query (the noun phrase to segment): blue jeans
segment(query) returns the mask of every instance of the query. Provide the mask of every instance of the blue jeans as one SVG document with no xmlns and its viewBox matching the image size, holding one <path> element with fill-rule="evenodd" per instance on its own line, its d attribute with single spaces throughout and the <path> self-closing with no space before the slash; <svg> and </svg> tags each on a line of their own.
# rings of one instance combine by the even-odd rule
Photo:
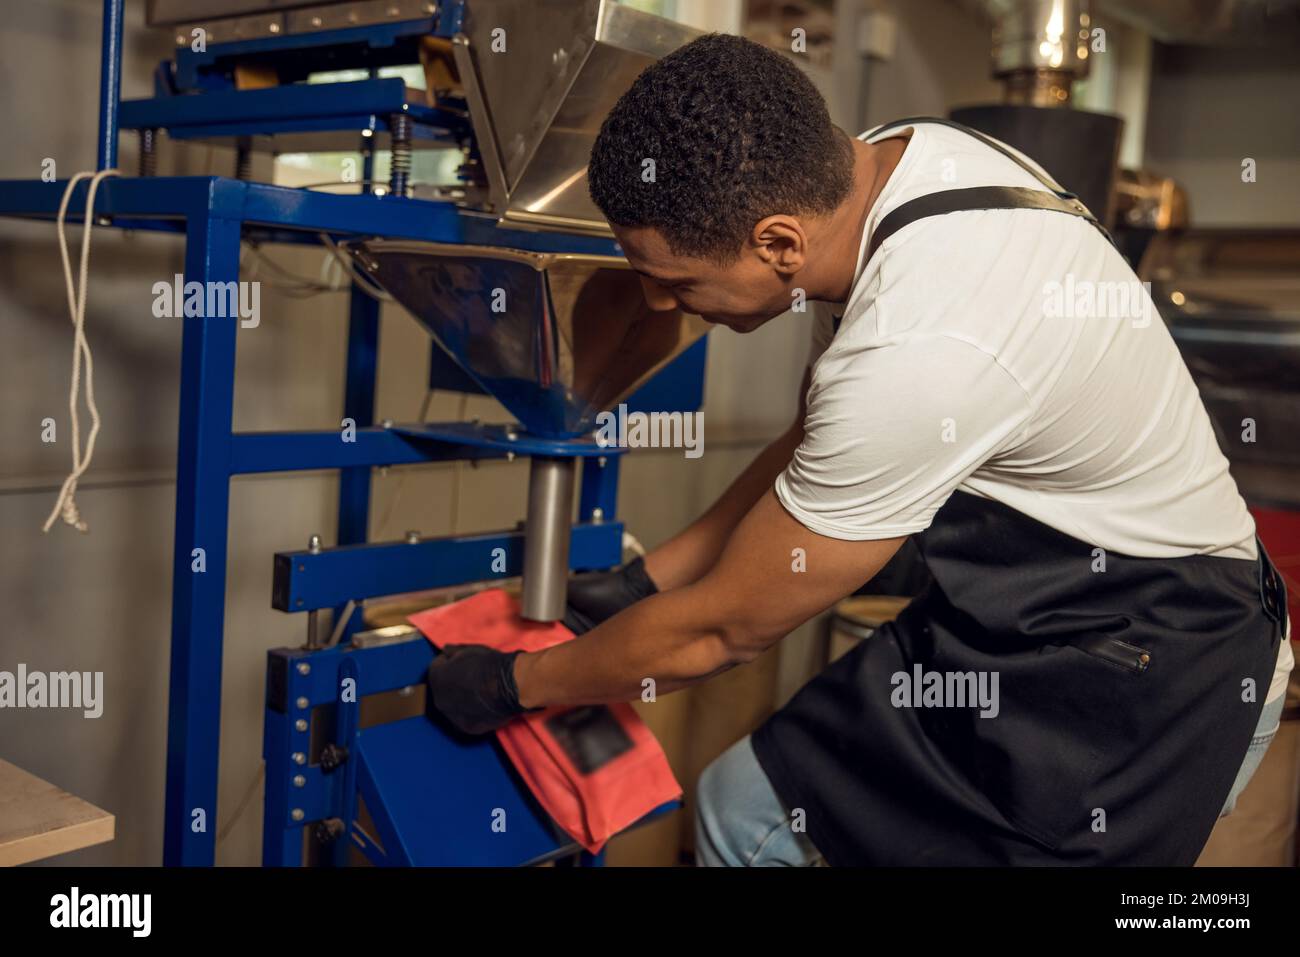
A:
<svg viewBox="0 0 1300 957">
<path fill-rule="evenodd" d="M 1234 810 L 1237 800 L 1262 762 L 1264 755 L 1280 727 L 1280 718 L 1285 702 L 1285 693 L 1273 701 L 1266 703 L 1248 749 L 1233 786 L 1221 812 L 1220 817 L 1226 816 Z"/>
<path fill-rule="evenodd" d="M 821 855 L 799 826 L 800 818 L 783 806 L 757 760 L 748 735 L 707 766 L 698 783 L 696 803 L 696 863 L 701 866 L 810 866 L 822 863 Z M 1261 761 L 1279 727 L 1284 695 L 1265 705 L 1253 737 L 1220 816 L 1230 813 Z"/>
<path fill-rule="evenodd" d="M 757 760 L 748 734 L 709 764 L 701 775 L 696 792 L 696 863 L 700 866 L 809 866 L 820 862 L 821 856 L 809 838 L 792 824 L 794 815 L 783 806 Z"/>
</svg>

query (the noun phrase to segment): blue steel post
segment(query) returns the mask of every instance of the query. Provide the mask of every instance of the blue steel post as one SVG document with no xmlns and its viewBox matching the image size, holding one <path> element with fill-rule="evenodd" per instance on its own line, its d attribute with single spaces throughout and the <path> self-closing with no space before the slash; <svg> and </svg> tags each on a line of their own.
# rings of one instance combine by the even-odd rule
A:
<svg viewBox="0 0 1300 957">
<path fill-rule="evenodd" d="M 118 112 L 120 97 L 124 0 L 104 0 L 103 9 L 99 131 L 97 151 L 97 171 L 116 167 L 118 155 Z"/>
<path fill-rule="evenodd" d="M 350 290 L 349 319 L 345 382 L 344 416 L 353 419 L 359 429 L 373 425 L 378 353 L 380 303 L 362 291 L 354 280 Z M 337 539 L 339 545 L 363 543 L 367 540 L 372 473 L 369 467 L 340 470 Z M 374 154 L 372 142 L 367 137 L 362 144 L 361 193 L 370 193 L 374 170 Z M 341 640 L 348 640 L 359 627 L 360 616 L 356 615 L 345 627 Z M 371 69 L 372 79 L 378 71 Z M 340 614 L 343 608 L 337 608 L 335 614 Z"/>
<path fill-rule="evenodd" d="M 350 292 L 345 388 L 344 416 L 353 419 L 359 429 L 373 425 L 378 353 L 380 303 L 361 289 L 354 280 Z M 362 544 L 367 541 L 372 472 L 369 466 L 340 470 L 338 510 L 337 545 Z M 346 866 L 350 839 L 353 795 L 348 795 L 343 821 L 345 832 L 330 848 L 328 858 L 334 866 Z M 370 192 L 374 169 L 374 157 L 371 140 L 362 143 L 362 193 Z M 348 747 L 351 731 L 344 719 L 345 710 L 341 705 L 335 713 L 334 741 Z M 347 641 L 360 627 L 361 615 L 358 609 L 345 627 L 340 640 Z M 335 616 L 342 614 L 342 606 L 335 609 Z M 371 69 L 372 80 L 378 71 Z"/>
<path fill-rule="evenodd" d="M 215 853 L 223 633 L 227 555 L 227 532 L 236 329 L 238 318 L 192 317 L 183 319 L 173 590 L 164 852 L 165 865 L 212 865 Z M 224 282 L 239 280 L 240 222 L 197 213 L 187 221 L 185 281 Z"/>
<path fill-rule="evenodd" d="M 340 660 L 336 687 L 335 728 L 335 743 L 348 752 L 343 764 L 332 772 L 341 778 L 334 791 L 343 828 L 329 847 L 332 866 L 344 867 L 349 863 L 350 850 L 353 845 L 352 835 L 357 809 L 357 766 L 360 759 L 358 744 L 360 717 L 360 696 L 354 693 L 346 696 L 342 693 L 344 682 L 350 680 L 354 690 L 360 686 L 358 678 L 358 661 L 350 657 Z"/>
<path fill-rule="evenodd" d="M 379 329 L 379 303 L 353 283 L 350 302 L 344 410 L 344 416 L 353 420 L 358 429 L 373 425 Z M 340 470 L 340 479 L 337 545 L 364 543 L 367 537 L 371 476 L 368 466 Z"/>
<path fill-rule="evenodd" d="M 596 521 L 596 509 L 600 510 L 599 521 L 612 522 L 616 513 L 619 466 L 619 456 L 613 456 L 585 459 L 582 465 L 579 508 L 580 522 Z"/>
<path fill-rule="evenodd" d="M 288 812 L 287 785 L 280 777 L 283 770 L 298 752 L 295 737 L 309 739 L 309 735 L 295 734 L 293 729 L 294 719 L 288 712 L 278 712 L 268 706 L 265 710 L 263 758 L 268 768 L 263 806 L 262 863 L 266 867 L 302 867 L 305 825 L 285 825 Z"/>
</svg>

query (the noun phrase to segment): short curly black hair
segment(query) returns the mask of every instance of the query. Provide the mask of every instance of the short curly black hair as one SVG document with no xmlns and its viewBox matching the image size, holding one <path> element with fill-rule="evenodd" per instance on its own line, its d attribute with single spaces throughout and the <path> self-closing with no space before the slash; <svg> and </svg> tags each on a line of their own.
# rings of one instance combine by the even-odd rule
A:
<svg viewBox="0 0 1300 957">
<path fill-rule="evenodd" d="M 842 203 L 852 187 L 853 155 L 849 138 L 832 124 L 823 98 L 806 75 L 790 59 L 752 41 L 732 35 L 710 34 L 694 40 L 644 70 L 606 118 L 592 150 L 588 171 L 590 196 L 613 225 L 657 228 L 673 252 L 726 262 L 736 257 L 754 224 L 769 214 L 826 214 Z M 655 161 L 653 182 L 643 177 L 647 159 Z"/>
</svg>

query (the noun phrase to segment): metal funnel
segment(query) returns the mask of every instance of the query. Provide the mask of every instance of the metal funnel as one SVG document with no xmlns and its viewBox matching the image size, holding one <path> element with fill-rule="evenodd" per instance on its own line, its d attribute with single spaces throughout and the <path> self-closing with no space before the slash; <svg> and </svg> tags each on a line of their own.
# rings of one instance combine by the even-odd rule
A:
<svg viewBox="0 0 1300 957">
<path fill-rule="evenodd" d="M 434 339 L 480 386 L 500 401 L 530 433 L 548 437 L 571 437 L 594 429 L 597 413 L 615 407 L 649 377 L 708 331 L 705 320 L 676 311 L 652 312 L 646 304 L 637 274 L 620 257 L 572 254 L 545 254 L 502 248 L 375 239 L 352 243 L 348 248 L 364 270 L 419 320 Z"/>
<path fill-rule="evenodd" d="M 595 137 L 610 110 L 644 68 L 703 33 L 694 28 L 608 0 L 475 0 L 467 5 L 463 30 L 452 47 L 488 183 L 492 205 L 498 217 L 514 225 L 574 232 L 608 232 L 608 226 L 588 195 L 586 169 Z"/>
</svg>

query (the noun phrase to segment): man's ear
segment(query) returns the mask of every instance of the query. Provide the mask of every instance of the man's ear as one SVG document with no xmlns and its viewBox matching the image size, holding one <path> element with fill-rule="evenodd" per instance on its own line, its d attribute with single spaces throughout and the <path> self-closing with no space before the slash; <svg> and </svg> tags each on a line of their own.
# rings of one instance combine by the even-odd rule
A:
<svg viewBox="0 0 1300 957">
<path fill-rule="evenodd" d="M 766 265 L 785 275 L 793 275 L 804 266 L 808 250 L 808 240 L 802 225 L 795 217 L 783 214 L 778 214 L 765 218 L 757 223 L 751 233 L 750 240 L 751 249 Z"/>
</svg>

